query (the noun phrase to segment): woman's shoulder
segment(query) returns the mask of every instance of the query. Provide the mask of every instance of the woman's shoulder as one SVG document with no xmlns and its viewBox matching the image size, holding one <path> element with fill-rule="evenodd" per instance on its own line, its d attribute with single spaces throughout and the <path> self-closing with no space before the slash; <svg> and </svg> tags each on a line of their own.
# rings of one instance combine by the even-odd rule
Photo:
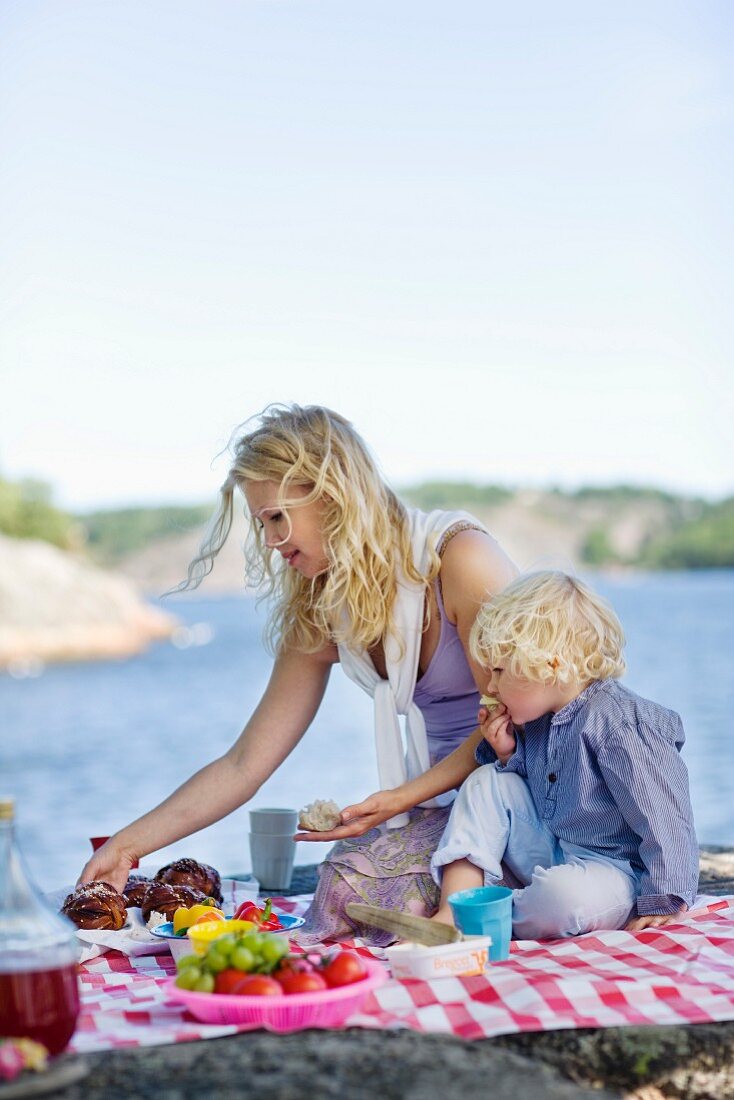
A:
<svg viewBox="0 0 734 1100">
<path fill-rule="evenodd" d="M 481 570 L 502 566 L 507 573 L 508 581 L 517 574 L 517 568 L 495 538 L 484 529 L 472 526 L 461 526 L 457 529 L 449 528 L 437 548 L 441 558 L 441 575 L 443 580 L 449 574 L 475 568 Z"/>
<path fill-rule="evenodd" d="M 441 531 L 436 544 L 436 551 L 441 557 L 451 541 L 464 532 L 473 530 L 487 534 L 486 529 L 479 521 L 468 515 L 464 518 L 454 519 L 449 512 L 441 526 Z"/>
<path fill-rule="evenodd" d="M 488 532 L 474 528 L 466 528 L 456 533 L 443 548 L 439 575 L 443 602 L 450 620 L 455 622 L 461 606 L 466 604 L 475 608 L 493 594 L 504 588 L 517 574 L 517 568 L 496 540 Z"/>
</svg>

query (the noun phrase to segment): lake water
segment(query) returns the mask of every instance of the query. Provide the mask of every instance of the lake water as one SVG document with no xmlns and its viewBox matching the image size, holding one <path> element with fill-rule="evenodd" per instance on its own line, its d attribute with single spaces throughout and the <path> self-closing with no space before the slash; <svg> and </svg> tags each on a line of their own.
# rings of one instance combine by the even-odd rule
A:
<svg viewBox="0 0 734 1100">
<path fill-rule="evenodd" d="M 152 807 L 192 773 L 229 746 L 260 697 L 269 676 L 270 662 L 260 642 L 264 614 L 250 598 L 216 598 L 176 598 L 167 604 L 191 631 L 187 648 L 164 644 L 133 660 L 50 667 L 37 679 L 16 680 L 0 675 L 0 794 L 11 793 L 17 800 L 20 838 L 31 872 L 47 890 L 74 881 L 87 857 L 90 835 L 107 835 Z M 682 714 L 687 737 L 684 755 L 689 770 L 698 834 L 702 843 L 734 843 L 734 754 L 731 743 L 734 708 L 734 571 L 595 577 L 592 582 L 613 602 L 627 633 L 628 686 Z M 341 805 L 357 801 L 377 788 L 370 700 L 336 668 L 319 714 L 297 749 L 254 799 L 252 805 L 301 806 L 315 798 L 333 798 Z M 154 865 L 185 854 L 208 861 L 227 873 L 249 870 L 247 809 L 242 808 L 217 824 L 150 857 Z M 299 844 L 297 863 L 317 862 L 328 845 Z"/>
</svg>

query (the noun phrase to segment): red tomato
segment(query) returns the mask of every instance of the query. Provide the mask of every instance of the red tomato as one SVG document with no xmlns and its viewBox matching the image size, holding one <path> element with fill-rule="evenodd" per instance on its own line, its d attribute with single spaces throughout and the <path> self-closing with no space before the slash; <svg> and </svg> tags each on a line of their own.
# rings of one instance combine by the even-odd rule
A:
<svg viewBox="0 0 734 1100">
<path fill-rule="evenodd" d="M 338 987 L 354 983 L 367 977 L 367 969 L 358 955 L 348 951 L 343 951 L 326 964 L 322 972 L 324 979 L 329 987 Z"/>
<path fill-rule="evenodd" d="M 315 972 L 314 966 L 308 959 L 303 956 L 286 956 L 281 962 L 272 975 L 277 980 L 282 982 L 283 978 L 298 973 L 311 973 Z"/>
<path fill-rule="evenodd" d="M 277 978 L 286 994 L 294 994 L 310 992 L 327 989 L 327 983 L 321 975 L 315 972 L 292 972 L 283 974 Z"/>
<path fill-rule="evenodd" d="M 283 995 L 284 991 L 280 983 L 271 977 L 264 975 L 247 975 L 243 977 L 240 972 L 240 981 L 229 991 L 235 995 L 258 996 L 268 996 Z"/>
<path fill-rule="evenodd" d="M 233 991 L 233 986 L 239 982 L 243 976 L 243 972 L 234 968 L 227 968 L 216 975 L 214 992 L 218 994 L 231 994 Z"/>
</svg>

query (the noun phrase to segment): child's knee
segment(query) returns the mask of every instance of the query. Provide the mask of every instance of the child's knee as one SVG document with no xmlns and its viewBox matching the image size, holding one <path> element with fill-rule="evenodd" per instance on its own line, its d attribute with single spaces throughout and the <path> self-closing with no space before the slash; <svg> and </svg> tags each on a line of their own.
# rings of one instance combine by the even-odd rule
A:
<svg viewBox="0 0 734 1100">
<path fill-rule="evenodd" d="M 631 880 L 620 871 L 610 868 L 600 868 L 581 863 L 570 863 L 548 868 L 536 868 L 530 885 L 515 894 L 513 909 L 513 936 L 519 939 L 549 939 L 570 937 L 601 929 L 617 929 L 625 923 L 634 903 L 635 889 Z"/>
<path fill-rule="evenodd" d="M 455 803 L 460 811 L 477 815 L 482 820 L 487 820 L 487 815 L 506 817 L 518 807 L 529 816 L 534 812 L 531 795 L 524 779 L 514 773 L 498 772 L 493 763 L 481 766 L 468 777 L 459 790 Z"/>
<path fill-rule="evenodd" d="M 491 801 L 498 811 L 510 821 L 516 817 L 540 827 L 535 806 L 526 780 L 517 773 L 497 770 L 493 765 L 485 765 L 475 771 L 464 785 L 476 794 L 480 792 L 485 804 Z"/>
</svg>

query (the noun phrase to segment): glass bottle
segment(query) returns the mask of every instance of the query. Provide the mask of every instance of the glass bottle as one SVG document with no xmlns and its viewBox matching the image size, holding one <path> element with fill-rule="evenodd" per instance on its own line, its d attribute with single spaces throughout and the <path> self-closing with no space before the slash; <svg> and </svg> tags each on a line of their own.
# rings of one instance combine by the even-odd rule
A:
<svg viewBox="0 0 734 1100">
<path fill-rule="evenodd" d="M 27 1037 L 42 1043 L 53 1056 L 66 1047 L 74 1031 L 79 1010 L 79 994 L 77 968 L 79 947 L 73 924 L 50 907 L 32 881 L 24 865 L 14 834 L 14 801 L 8 798 L 0 798 L 0 1037 Z"/>
</svg>

